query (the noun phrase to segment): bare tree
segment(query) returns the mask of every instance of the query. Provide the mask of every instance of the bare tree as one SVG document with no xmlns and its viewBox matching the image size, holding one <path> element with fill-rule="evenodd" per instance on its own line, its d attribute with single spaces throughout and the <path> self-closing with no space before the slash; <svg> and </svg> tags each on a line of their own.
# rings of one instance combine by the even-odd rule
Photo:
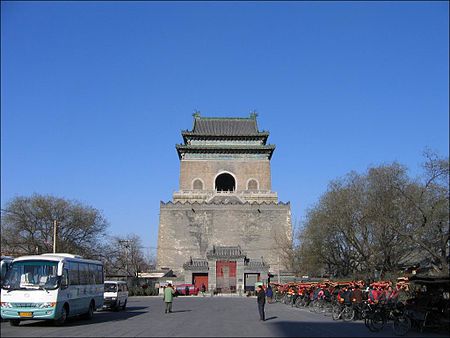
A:
<svg viewBox="0 0 450 338">
<path fill-rule="evenodd" d="M 315 268 L 316 274 L 321 271 L 334 276 L 362 276 L 372 277 L 377 273 L 382 277 L 387 273 L 394 273 L 404 264 L 420 257 L 431 257 L 437 273 L 448 273 L 449 217 L 449 191 L 448 186 L 449 168 L 448 159 L 443 159 L 432 153 L 426 153 L 426 161 L 424 165 L 424 174 L 422 178 L 413 180 L 408 175 L 405 167 L 397 163 L 370 168 L 365 174 L 350 173 L 343 178 L 331 182 L 327 191 L 316 205 L 308 213 L 304 224 L 298 238 L 300 243 L 298 250 L 300 269 L 307 272 Z"/>
<path fill-rule="evenodd" d="M 407 206 L 408 213 L 404 215 L 404 219 L 405 227 L 395 229 L 399 236 L 410 243 L 411 247 L 424 252 L 424 256 L 430 258 L 435 274 L 449 275 L 449 234 L 449 159 L 440 157 L 435 153 L 428 150 L 424 152 L 425 160 L 423 164 L 424 172 L 422 176 L 413 182 L 397 181 L 390 182 L 391 186 L 400 194 L 403 203 Z"/>
<path fill-rule="evenodd" d="M 117 236 L 110 239 L 109 244 L 105 246 L 104 251 L 106 253 L 103 258 L 107 274 L 112 275 L 123 275 L 137 277 L 139 273 L 148 270 L 150 267 L 144 256 L 142 244 L 140 237 L 135 234 L 129 234 L 125 236 Z"/>
<path fill-rule="evenodd" d="M 88 257 L 93 257 L 97 255 L 96 250 L 101 244 L 108 223 L 100 211 L 90 206 L 74 201 L 47 195 L 34 194 L 30 197 L 16 197 L 7 203 L 1 214 L 1 235 L 2 252 L 17 256 L 18 255 L 49 253 L 53 251 L 53 223 L 57 221 L 57 251 L 78 254 Z"/>
</svg>

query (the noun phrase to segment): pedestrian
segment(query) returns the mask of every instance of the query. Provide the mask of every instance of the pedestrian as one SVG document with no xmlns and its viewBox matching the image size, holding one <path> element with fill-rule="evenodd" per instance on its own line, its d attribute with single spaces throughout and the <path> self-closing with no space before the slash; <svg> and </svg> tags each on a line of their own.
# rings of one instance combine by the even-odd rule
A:
<svg viewBox="0 0 450 338">
<path fill-rule="evenodd" d="M 206 288 L 205 284 L 203 283 L 202 282 L 201 291 L 203 298 L 205 296 Z"/>
<path fill-rule="evenodd" d="M 376 286 L 370 286 L 370 288 L 368 292 L 368 299 L 370 304 L 374 304 L 378 303 L 378 293 L 375 287 Z"/>
<path fill-rule="evenodd" d="M 165 313 L 172 313 L 172 304 L 175 291 L 171 283 L 169 283 L 167 287 L 164 290 L 164 297 L 165 307 Z"/>
<path fill-rule="evenodd" d="M 362 302 L 362 293 L 360 289 L 358 284 L 356 284 L 353 291 L 352 292 L 351 296 L 354 303 L 359 304 Z"/>
<path fill-rule="evenodd" d="M 189 286 L 186 285 L 185 290 L 185 295 L 188 296 L 189 296 Z"/>
<path fill-rule="evenodd" d="M 265 314 L 264 310 L 265 304 L 265 296 L 266 296 L 263 288 L 262 285 L 258 285 L 257 296 L 257 301 L 260 318 L 260 321 L 265 321 Z"/>
<path fill-rule="evenodd" d="M 345 285 L 343 289 L 342 288 L 341 298 L 343 299 L 343 303 L 347 305 L 351 305 L 352 304 L 351 299 L 351 293 L 349 289 Z"/>
<path fill-rule="evenodd" d="M 272 303 L 273 295 L 273 291 L 271 286 L 269 284 L 266 291 L 267 300 L 270 305 Z"/>
</svg>

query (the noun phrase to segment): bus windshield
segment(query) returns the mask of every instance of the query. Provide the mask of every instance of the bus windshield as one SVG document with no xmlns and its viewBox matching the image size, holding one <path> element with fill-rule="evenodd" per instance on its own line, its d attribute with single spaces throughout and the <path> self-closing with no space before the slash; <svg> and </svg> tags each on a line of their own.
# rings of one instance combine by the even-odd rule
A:
<svg viewBox="0 0 450 338">
<path fill-rule="evenodd" d="M 25 289 L 41 289 L 45 290 L 50 289 L 56 289 L 59 283 L 59 279 L 57 275 L 57 270 L 58 262 L 38 260 L 31 260 L 27 261 L 19 261 L 13 263 L 8 271 L 2 284 L 2 288 L 10 290 Z"/>
</svg>

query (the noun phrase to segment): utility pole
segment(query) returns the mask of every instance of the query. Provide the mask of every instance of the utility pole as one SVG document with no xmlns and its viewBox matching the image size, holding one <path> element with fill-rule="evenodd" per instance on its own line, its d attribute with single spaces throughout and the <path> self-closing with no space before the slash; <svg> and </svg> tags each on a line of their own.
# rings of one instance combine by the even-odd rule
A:
<svg viewBox="0 0 450 338">
<path fill-rule="evenodd" d="M 57 222 L 55 219 L 53 222 L 53 253 L 56 253 L 56 248 L 57 232 Z"/>
<path fill-rule="evenodd" d="M 280 284 L 280 257 L 278 252 L 278 260 L 277 258 L 278 264 L 277 263 L 278 267 L 278 274 L 277 272 L 278 280 L 278 284 Z"/>
<path fill-rule="evenodd" d="M 125 250 L 126 259 L 125 261 L 126 279 L 128 282 L 128 274 L 129 276 L 128 269 L 128 251 L 130 244 L 131 240 L 119 240 L 119 243 L 124 246 Z"/>
</svg>

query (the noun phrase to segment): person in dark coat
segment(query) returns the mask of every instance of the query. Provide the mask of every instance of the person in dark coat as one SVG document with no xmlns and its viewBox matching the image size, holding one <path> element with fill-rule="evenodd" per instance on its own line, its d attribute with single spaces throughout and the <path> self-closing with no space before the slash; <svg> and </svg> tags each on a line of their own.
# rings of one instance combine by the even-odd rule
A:
<svg viewBox="0 0 450 338">
<path fill-rule="evenodd" d="M 206 288 L 205 284 L 203 283 L 202 283 L 201 287 L 201 291 L 203 298 L 205 296 Z"/>
<path fill-rule="evenodd" d="M 341 296 L 344 300 L 344 304 L 348 305 L 351 304 L 351 291 L 346 287 L 343 288 L 343 293 L 342 291 Z"/>
<path fill-rule="evenodd" d="M 273 295 L 273 291 L 271 286 L 269 284 L 266 291 L 267 301 L 269 304 L 272 303 Z"/>
<path fill-rule="evenodd" d="M 266 297 L 265 292 L 262 286 L 260 284 L 257 289 L 257 301 L 260 318 L 261 321 L 265 321 L 265 314 L 264 310 Z"/>
<path fill-rule="evenodd" d="M 358 304 L 360 304 L 362 301 L 362 293 L 358 285 L 355 285 L 355 287 L 353 291 L 352 292 L 352 301 Z"/>
</svg>

